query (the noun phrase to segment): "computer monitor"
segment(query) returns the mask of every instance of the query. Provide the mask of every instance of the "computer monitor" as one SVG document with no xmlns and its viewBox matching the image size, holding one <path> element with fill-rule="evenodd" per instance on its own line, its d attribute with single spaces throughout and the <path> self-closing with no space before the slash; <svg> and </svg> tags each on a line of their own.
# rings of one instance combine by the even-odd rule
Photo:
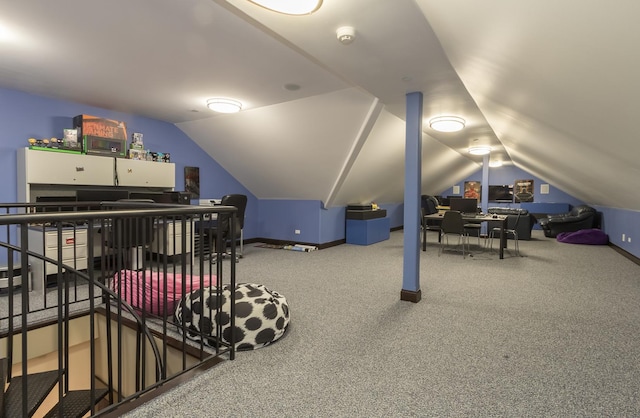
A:
<svg viewBox="0 0 640 418">
<path fill-rule="evenodd" d="M 49 203 L 54 204 L 63 203 L 59 206 L 54 205 L 50 206 L 37 207 L 35 212 L 49 212 L 70 211 L 74 211 L 76 207 L 68 202 L 76 202 L 76 196 L 53 196 L 47 195 L 45 196 L 36 196 L 36 203 Z"/>
<path fill-rule="evenodd" d="M 105 189 L 80 189 L 76 191 L 76 197 L 78 202 L 91 202 L 114 201 L 125 199 L 129 199 L 129 191 L 125 190 Z"/>
<path fill-rule="evenodd" d="M 450 198 L 450 210 L 457 211 L 468 214 L 476 214 L 477 212 L 478 203 L 477 199 L 473 198 Z"/>
</svg>

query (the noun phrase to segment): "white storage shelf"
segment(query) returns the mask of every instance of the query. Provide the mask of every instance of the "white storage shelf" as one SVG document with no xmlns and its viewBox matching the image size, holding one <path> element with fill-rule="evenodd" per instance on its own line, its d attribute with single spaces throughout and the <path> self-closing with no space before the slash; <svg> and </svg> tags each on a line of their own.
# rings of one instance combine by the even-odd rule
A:
<svg viewBox="0 0 640 418">
<path fill-rule="evenodd" d="M 46 185 L 102 187 L 106 186 L 139 187 L 169 190 L 173 190 L 175 186 L 175 164 L 145 161 L 121 159 L 109 156 L 99 156 L 67 153 L 19 148 L 17 162 L 18 194 L 18 201 L 27 203 L 31 201 L 31 188 Z"/>
<path fill-rule="evenodd" d="M 25 173 L 23 174 L 26 179 L 27 184 L 45 184 L 109 186 L 114 184 L 114 166 L 111 158 L 87 155 L 60 153 L 25 149 L 24 159 Z"/>
<path fill-rule="evenodd" d="M 85 270 L 87 267 L 87 228 L 66 229 L 61 232 L 62 248 L 62 263 L 77 270 Z M 44 230 L 40 227 L 28 228 L 29 250 L 55 260 L 58 260 L 58 229 Z M 46 285 L 46 276 L 57 273 L 59 267 L 55 264 L 31 257 L 30 262 L 32 269 L 33 290 L 44 292 Z"/>
<path fill-rule="evenodd" d="M 187 223 L 185 229 L 180 221 L 174 222 L 170 222 L 164 225 L 160 225 L 156 230 L 154 234 L 154 238 L 150 248 L 152 252 L 169 256 L 185 253 L 190 253 L 193 244 L 192 241 L 192 227 L 191 223 Z M 183 228 L 186 242 L 186 247 L 184 251 L 182 246 L 183 234 Z M 166 250 L 165 247 L 165 238 L 166 240 Z"/>
<path fill-rule="evenodd" d="M 175 186 L 175 164 L 147 161 L 121 159 L 117 159 L 116 164 L 118 179 L 118 185 L 130 187 L 156 187 L 169 188 L 173 189 Z"/>
</svg>

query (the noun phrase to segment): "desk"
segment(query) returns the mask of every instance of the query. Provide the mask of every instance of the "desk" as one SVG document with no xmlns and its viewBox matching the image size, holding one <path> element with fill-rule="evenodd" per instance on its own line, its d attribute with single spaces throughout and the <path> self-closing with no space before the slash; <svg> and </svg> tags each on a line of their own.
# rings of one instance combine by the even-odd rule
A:
<svg viewBox="0 0 640 418">
<path fill-rule="evenodd" d="M 504 231 L 507 225 L 507 216 L 503 215 L 493 215 L 489 214 L 485 215 L 463 215 L 463 221 L 470 223 L 476 223 L 487 222 L 490 224 L 498 224 L 500 228 L 500 235 L 499 258 L 504 259 L 504 249 L 506 246 L 506 235 Z M 424 216 L 424 220 L 431 220 L 442 221 L 443 217 L 443 213 L 433 214 Z M 422 246 L 422 250 L 426 252 L 426 228 L 423 228 Z"/>
</svg>

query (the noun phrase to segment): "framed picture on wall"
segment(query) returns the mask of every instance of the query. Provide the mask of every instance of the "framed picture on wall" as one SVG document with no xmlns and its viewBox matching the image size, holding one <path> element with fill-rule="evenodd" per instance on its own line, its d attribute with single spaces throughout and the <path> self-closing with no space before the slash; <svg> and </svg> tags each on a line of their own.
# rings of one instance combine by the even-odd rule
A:
<svg viewBox="0 0 640 418">
<path fill-rule="evenodd" d="M 477 200 L 481 199 L 480 198 L 481 190 L 481 182 L 475 181 L 465 181 L 464 186 L 464 198 L 474 198 Z"/>
<path fill-rule="evenodd" d="M 516 203 L 525 202 L 534 202 L 534 182 L 533 178 L 528 180 L 515 180 L 514 185 L 514 195 Z"/>
<path fill-rule="evenodd" d="M 185 183 L 184 188 L 185 192 L 189 193 L 192 199 L 198 199 L 200 196 L 199 168 L 200 167 L 185 167 L 184 172 L 184 179 Z"/>
</svg>

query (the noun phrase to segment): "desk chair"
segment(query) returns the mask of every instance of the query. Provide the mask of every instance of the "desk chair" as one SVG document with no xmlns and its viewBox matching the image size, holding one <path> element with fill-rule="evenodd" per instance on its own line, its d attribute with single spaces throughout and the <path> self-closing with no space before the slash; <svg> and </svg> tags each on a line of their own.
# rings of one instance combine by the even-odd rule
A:
<svg viewBox="0 0 640 418">
<path fill-rule="evenodd" d="M 423 235 L 423 251 L 426 251 L 426 231 L 434 231 L 438 232 L 439 241 L 440 243 L 440 232 L 441 230 L 439 222 L 432 222 L 424 218 L 427 215 L 438 213 L 438 208 L 437 210 L 438 203 L 434 196 L 423 195 L 421 199 L 421 218 L 420 225 L 424 232 Z"/>
<path fill-rule="evenodd" d="M 139 270 L 144 268 L 142 261 L 145 255 L 146 248 L 150 246 L 153 240 L 154 232 L 154 219 L 151 217 L 141 217 L 139 218 L 114 218 L 109 233 L 107 241 L 107 245 L 118 253 L 122 257 L 125 268 L 133 270 Z M 152 200 L 145 200 L 123 199 L 108 205 L 113 209 L 129 209 L 138 208 L 143 209 L 152 206 L 155 202 Z"/>
<path fill-rule="evenodd" d="M 237 234 L 233 237 L 230 236 L 231 229 L 230 224 L 232 217 L 232 213 L 219 213 L 215 227 L 211 229 L 210 243 L 214 241 L 215 237 L 218 237 L 218 229 L 220 229 L 220 240 L 215 242 L 215 246 L 210 246 L 210 248 L 215 248 L 215 251 L 223 246 L 223 253 L 226 253 L 226 246 L 228 241 L 240 239 L 240 251 L 238 252 L 236 261 L 243 256 L 243 232 L 245 212 L 247 203 L 247 196 L 239 194 L 230 194 L 223 197 L 220 204 L 222 206 L 232 206 L 237 208 L 236 221 L 236 225 L 235 230 Z"/>
<path fill-rule="evenodd" d="M 472 235 L 477 236 L 478 240 L 478 246 L 481 246 L 481 240 L 480 242 L 482 224 L 480 223 L 465 223 L 464 226 L 465 231 L 466 231 L 468 236 Z"/>
<path fill-rule="evenodd" d="M 514 222 L 511 226 L 509 225 L 504 229 L 504 233 L 507 239 L 508 239 L 510 235 L 513 237 L 514 241 L 515 252 L 516 256 L 520 256 L 519 250 L 517 229 L 519 221 L 521 216 L 520 212 L 518 212 Z M 496 234 L 500 236 L 500 227 L 495 227 L 490 230 L 489 236 L 490 250 L 492 250 L 493 239 Z"/>
<path fill-rule="evenodd" d="M 448 245 L 448 238 L 450 235 L 454 235 L 458 237 L 458 247 L 462 242 L 462 250 L 463 258 L 465 258 L 465 239 L 467 243 L 468 248 L 468 236 L 465 230 L 464 223 L 461 212 L 457 211 L 448 211 L 444 213 L 441 225 L 441 238 L 439 256 L 442 252 L 446 241 L 446 245 Z"/>
</svg>

